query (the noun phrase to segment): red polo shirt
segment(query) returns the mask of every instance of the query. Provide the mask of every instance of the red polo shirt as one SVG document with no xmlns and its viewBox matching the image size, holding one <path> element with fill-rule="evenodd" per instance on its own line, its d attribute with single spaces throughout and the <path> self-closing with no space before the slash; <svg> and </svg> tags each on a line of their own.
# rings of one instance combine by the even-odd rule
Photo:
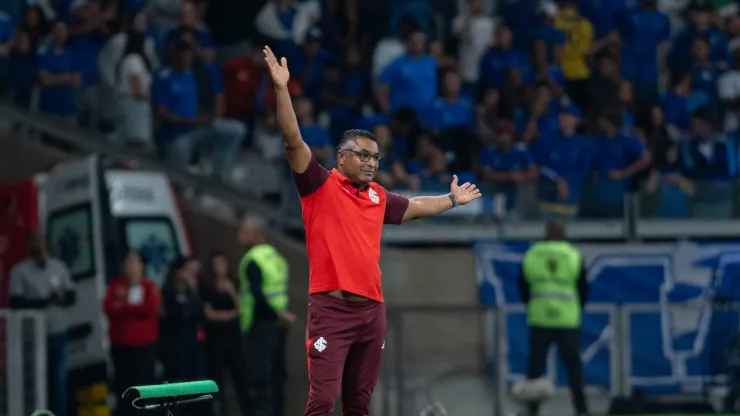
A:
<svg viewBox="0 0 740 416">
<path fill-rule="evenodd" d="M 341 290 L 382 302 L 380 259 L 381 236 L 383 224 L 400 224 L 409 203 L 408 199 L 400 195 L 388 192 L 375 182 L 359 188 L 335 169 L 329 172 L 313 158 L 306 171 L 301 174 L 294 172 L 293 176 L 301 198 L 302 212 L 306 234 L 306 241 L 310 270 L 309 293 L 316 293 Z"/>
</svg>

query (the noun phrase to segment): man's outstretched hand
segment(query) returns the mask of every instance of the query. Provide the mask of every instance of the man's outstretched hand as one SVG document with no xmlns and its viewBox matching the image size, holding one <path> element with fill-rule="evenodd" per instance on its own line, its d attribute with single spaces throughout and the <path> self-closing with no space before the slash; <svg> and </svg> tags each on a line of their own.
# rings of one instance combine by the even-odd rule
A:
<svg viewBox="0 0 740 416">
<path fill-rule="evenodd" d="M 453 175 L 453 179 L 450 188 L 450 194 L 455 197 L 459 205 L 464 205 L 472 201 L 481 197 L 482 195 L 479 189 L 473 184 L 467 182 L 462 185 L 458 185 L 458 177 L 455 175 Z"/>
<path fill-rule="evenodd" d="M 265 56 L 265 60 L 268 66 L 273 83 L 277 87 L 282 87 L 286 86 L 290 78 L 290 76 L 287 64 L 287 60 L 284 56 L 279 62 L 269 46 L 265 46 L 263 50 Z"/>
</svg>

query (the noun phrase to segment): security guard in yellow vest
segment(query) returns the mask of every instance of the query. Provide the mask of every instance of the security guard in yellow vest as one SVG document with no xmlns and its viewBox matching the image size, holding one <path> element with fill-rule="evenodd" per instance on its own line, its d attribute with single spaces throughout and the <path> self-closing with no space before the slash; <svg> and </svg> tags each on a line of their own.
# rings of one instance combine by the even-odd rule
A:
<svg viewBox="0 0 740 416">
<path fill-rule="evenodd" d="M 548 353 L 551 344 L 555 344 L 567 373 L 574 407 L 579 416 L 588 414 L 584 391 L 582 362 L 580 354 L 580 329 L 581 311 L 585 304 L 588 294 L 587 270 L 579 250 L 565 240 L 565 227 L 561 221 L 552 220 L 547 223 L 544 240 L 531 246 L 524 256 L 519 283 L 519 289 L 522 300 L 527 306 L 527 319 L 530 331 L 527 379 L 534 380 L 543 377 Z M 539 404 L 529 404 L 529 416 L 537 415 L 539 408 Z"/>
<path fill-rule="evenodd" d="M 289 272 L 288 264 L 284 257 L 272 246 L 265 242 L 263 231 L 266 221 L 257 217 L 250 217 L 241 224 L 238 237 L 241 244 L 248 248 L 239 265 L 239 306 L 241 331 L 245 334 L 245 343 L 247 351 L 248 374 L 252 399 L 251 407 L 253 416 L 283 416 L 283 395 L 285 379 L 285 341 L 287 334 L 287 325 L 295 320 L 295 316 L 288 311 L 289 298 L 287 293 Z"/>
</svg>

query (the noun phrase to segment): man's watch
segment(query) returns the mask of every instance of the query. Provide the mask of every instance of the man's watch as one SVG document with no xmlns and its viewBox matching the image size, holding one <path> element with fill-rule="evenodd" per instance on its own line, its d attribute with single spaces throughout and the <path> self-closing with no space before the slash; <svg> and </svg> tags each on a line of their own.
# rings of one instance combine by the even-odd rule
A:
<svg viewBox="0 0 740 416">
<path fill-rule="evenodd" d="M 448 196 L 450 199 L 452 203 L 453 207 L 454 208 L 459 206 L 459 204 L 456 197 L 452 194 L 448 194 Z"/>
</svg>

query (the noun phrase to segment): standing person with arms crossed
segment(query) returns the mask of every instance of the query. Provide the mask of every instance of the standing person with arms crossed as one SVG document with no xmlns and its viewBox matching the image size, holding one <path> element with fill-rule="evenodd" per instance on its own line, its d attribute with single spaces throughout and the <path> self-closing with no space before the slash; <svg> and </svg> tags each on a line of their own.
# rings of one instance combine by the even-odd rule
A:
<svg viewBox="0 0 740 416">
<path fill-rule="evenodd" d="M 381 158 L 373 134 L 363 130 L 349 130 L 343 133 L 337 150 L 337 167 L 331 171 L 326 170 L 313 158 L 311 151 L 302 138 L 286 85 L 290 77 L 285 57 L 279 62 L 269 47 L 265 47 L 264 52 L 277 95 L 277 119 L 284 138 L 288 159 L 301 200 L 310 270 L 310 281 L 306 339 L 310 388 L 309 397 L 304 416 L 333 416 L 335 401 L 342 389 L 343 416 L 366 416 L 379 373 L 386 326 L 386 314 L 380 285 L 381 275 L 379 265 L 382 224 L 399 224 L 406 220 L 431 217 L 479 198 L 482 193 L 470 182 L 459 186 L 455 175 L 448 194 L 431 197 L 406 198 L 389 192 L 373 181 Z"/>
<path fill-rule="evenodd" d="M 588 412 L 584 392 L 583 372 L 580 351 L 580 332 L 581 312 L 588 296 L 587 270 L 580 251 L 566 240 L 564 223 L 559 220 L 551 220 L 547 222 L 544 240 L 532 245 L 525 254 L 519 279 L 519 290 L 522 300 L 527 306 L 527 320 L 530 330 L 527 382 L 533 382 L 543 377 L 548 353 L 551 344 L 556 344 L 567 373 L 574 407 L 578 416 L 587 416 Z M 530 403 L 525 416 L 537 416 L 539 411 L 539 403 Z"/>
</svg>

